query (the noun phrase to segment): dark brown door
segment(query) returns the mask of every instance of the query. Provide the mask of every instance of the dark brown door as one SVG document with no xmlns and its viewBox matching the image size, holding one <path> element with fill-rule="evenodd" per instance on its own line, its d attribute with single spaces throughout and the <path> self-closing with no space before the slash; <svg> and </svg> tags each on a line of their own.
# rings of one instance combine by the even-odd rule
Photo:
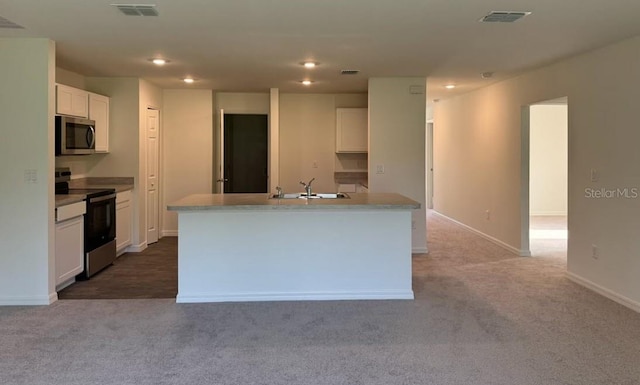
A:
<svg viewBox="0 0 640 385">
<path fill-rule="evenodd" d="M 224 185 L 224 193 L 268 193 L 268 115 L 246 114 L 224 114 L 224 173 L 226 181 Z"/>
</svg>

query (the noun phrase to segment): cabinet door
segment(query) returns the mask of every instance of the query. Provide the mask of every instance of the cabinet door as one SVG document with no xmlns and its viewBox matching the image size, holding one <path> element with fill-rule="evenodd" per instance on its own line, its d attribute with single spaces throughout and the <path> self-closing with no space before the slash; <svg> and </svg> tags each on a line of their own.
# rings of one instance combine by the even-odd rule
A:
<svg viewBox="0 0 640 385">
<path fill-rule="evenodd" d="M 55 245 L 56 285 L 59 285 L 73 278 L 78 274 L 82 272 L 84 267 L 84 261 L 83 257 L 84 251 L 84 220 L 82 215 L 77 217 L 56 223 L 55 230 Z"/>
<path fill-rule="evenodd" d="M 105 153 L 109 152 L 109 98 L 105 96 L 91 93 L 89 93 L 89 119 L 94 120 L 95 122 L 95 151 L 101 153 Z"/>
<path fill-rule="evenodd" d="M 340 108 L 335 112 L 337 113 L 336 132 L 336 152 L 341 153 L 366 153 L 368 150 L 368 120 L 366 108 Z"/>
<path fill-rule="evenodd" d="M 127 192 L 118 193 L 116 199 L 116 247 L 118 255 L 122 254 L 128 246 L 132 245 L 132 225 L 131 227 L 132 219 L 131 191 L 125 191 Z"/>
<path fill-rule="evenodd" d="M 83 90 L 59 84 L 56 84 L 56 113 L 58 114 L 76 116 L 86 118 L 88 117 L 88 92 Z"/>
</svg>

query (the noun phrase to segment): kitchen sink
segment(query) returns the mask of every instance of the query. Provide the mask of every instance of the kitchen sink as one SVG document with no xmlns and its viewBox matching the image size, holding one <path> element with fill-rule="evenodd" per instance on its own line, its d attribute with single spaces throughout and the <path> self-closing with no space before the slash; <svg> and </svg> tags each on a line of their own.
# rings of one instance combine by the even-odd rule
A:
<svg viewBox="0 0 640 385">
<path fill-rule="evenodd" d="M 350 197 L 345 193 L 312 193 L 311 196 L 307 196 L 306 193 L 287 193 L 280 196 L 274 194 L 270 196 L 270 199 L 349 199 Z"/>
</svg>

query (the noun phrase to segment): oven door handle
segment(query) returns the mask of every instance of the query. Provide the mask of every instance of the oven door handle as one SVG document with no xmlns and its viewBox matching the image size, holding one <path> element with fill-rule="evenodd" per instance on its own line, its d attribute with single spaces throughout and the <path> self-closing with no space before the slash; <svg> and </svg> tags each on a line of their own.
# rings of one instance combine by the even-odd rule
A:
<svg viewBox="0 0 640 385">
<path fill-rule="evenodd" d="M 115 199 L 116 198 L 116 194 L 115 193 L 113 194 L 109 194 L 109 195 L 92 198 L 89 198 L 88 204 L 89 203 L 95 203 L 100 202 L 111 199 Z"/>
</svg>

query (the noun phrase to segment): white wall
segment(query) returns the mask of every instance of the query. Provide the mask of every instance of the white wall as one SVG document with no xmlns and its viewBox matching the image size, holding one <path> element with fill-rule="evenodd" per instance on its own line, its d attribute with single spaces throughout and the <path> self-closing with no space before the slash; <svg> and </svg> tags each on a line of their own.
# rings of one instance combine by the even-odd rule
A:
<svg viewBox="0 0 640 385">
<path fill-rule="evenodd" d="M 323 191 L 334 192 L 336 188 L 334 180 L 335 158 L 336 108 L 349 107 L 367 107 L 366 94 L 290 94 L 282 93 L 280 98 L 280 186 L 287 192 L 298 192 L 304 189 L 298 182 L 317 178 L 313 183 L 314 191 Z"/>
<path fill-rule="evenodd" d="M 56 76 L 55 80 L 57 84 L 58 83 L 81 89 L 86 89 L 86 85 L 85 78 L 83 75 L 58 67 L 56 67 L 55 72 Z"/>
<path fill-rule="evenodd" d="M 521 221 L 520 202 L 524 195 L 528 200 L 528 189 L 521 189 L 521 107 L 567 95 L 569 103 L 568 141 L 569 145 L 568 224 L 568 271 L 572 278 L 640 311 L 640 259 L 637 254 L 640 249 L 640 239 L 637 233 L 640 227 L 639 200 L 620 197 L 608 199 L 589 199 L 584 192 L 586 188 L 601 189 L 632 188 L 640 186 L 640 152 L 636 150 L 640 139 L 637 102 L 640 98 L 640 37 L 636 37 L 526 74 L 464 95 L 437 103 L 435 107 L 436 146 L 435 203 L 437 210 L 517 249 L 521 248 Z M 593 167 L 599 172 L 598 182 L 590 182 L 590 171 Z M 599 259 L 591 258 L 591 249 L 594 244 L 598 246 Z M 492 208 L 493 214 L 490 221 L 484 219 L 485 208 Z"/>
<path fill-rule="evenodd" d="M 83 166 L 87 168 L 85 176 L 100 177 L 116 176 L 123 177 L 134 177 L 134 189 L 133 193 L 134 207 L 140 208 L 140 196 L 141 186 L 139 176 L 139 114 L 140 92 L 139 78 L 87 78 L 87 89 L 110 97 L 110 122 L 109 141 L 110 149 L 108 154 L 96 154 L 77 160 L 73 157 L 72 173 L 79 173 L 78 169 Z M 140 231 L 141 223 L 144 219 L 144 215 L 141 219 L 139 210 L 134 210 L 132 242 L 135 249 L 144 248 L 145 242 L 145 233 Z"/>
<path fill-rule="evenodd" d="M 54 150 L 53 118 L 54 114 L 55 43 L 47 39 L 0 38 L 0 62 L 2 66 L 0 73 L 0 127 L 3 136 L 0 142 L 0 219 L 0 301 L 0 305 L 37 304 L 48 304 L 58 299 L 55 290 L 54 202 L 53 180 Z M 24 180 L 26 170 L 33 170 L 37 179 L 33 184 Z"/>
<path fill-rule="evenodd" d="M 426 78 L 371 78 L 369 82 L 369 192 L 397 192 L 421 203 L 421 208 L 412 212 L 413 229 L 412 233 L 412 247 L 415 252 L 427 252 L 426 235 L 425 147 L 426 111 L 425 89 L 426 85 Z M 410 86 L 418 86 L 424 91 L 420 94 L 410 94 Z M 378 166 L 384 166 L 384 173 L 377 173 Z"/>
<path fill-rule="evenodd" d="M 530 215 L 567 215 L 568 173 L 568 112 L 567 105 L 555 104 L 557 105 L 535 105 L 530 107 Z"/>
<path fill-rule="evenodd" d="M 212 189 L 212 172 L 213 124 L 214 114 L 212 109 L 213 103 L 213 94 L 211 90 L 163 90 L 163 149 L 164 179 L 162 184 L 164 192 L 163 217 L 163 235 L 177 235 L 178 226 L 177 213 L 166 211 L 166 205 L 190 194 L 201 193 L 210 193 Z"/>
</svg>

